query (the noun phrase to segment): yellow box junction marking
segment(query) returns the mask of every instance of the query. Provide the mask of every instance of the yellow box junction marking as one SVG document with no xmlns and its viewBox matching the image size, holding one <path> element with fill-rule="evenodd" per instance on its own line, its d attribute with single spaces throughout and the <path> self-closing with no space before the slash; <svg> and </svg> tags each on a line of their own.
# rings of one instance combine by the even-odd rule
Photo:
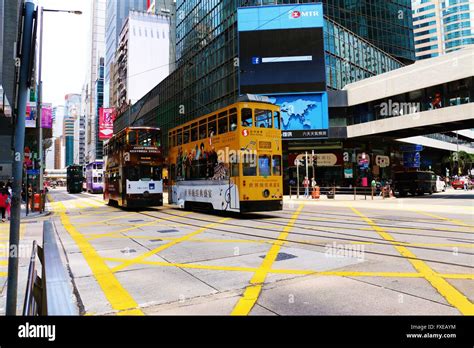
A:
<svg viewBox="0 0 474 348">
<path fill-rule="evenodd" d="M 352 211 L 364 220 L 368 224 L 384 239 L 391 242 L 396 250 L 403 256 L 407 258 L 412 265 L 449 303 L 459 310 L 463 315 L 474 315 L 474 304 L 470 302 L 467 298 L 441 276 L 433 270 L 423 261 L 418 259 L 407 247 L 398 245 L 394 238 L 382 228 L 376 224 L 369 218 L 364 215 L 355 208 L 351 207 Z"/>
<path fill-rule="evenodd" d="M 214 227 L 230 219 L 231 218 L 223 218 L 216 222 L 206 225 L 195 231 L 170 242 L 147 252 L 137 257 L 127 261 L 118 266 L 112 268 L 112 272 L 117 272 L 123 269 L 146 259 L 149 257 L 154 255 L 170 247 L 187 240 L 205 231 L 210 228 Z"/>
<path fill-rule="evenodd" d="M 118 315 L 143 315 L 142 311 L 138 309 L 139 305 L 126 290 L 117 279 L 103 260 L 98 253 L 87 240 L 71 223 L 67 215 L 65 214 L 66 208 L 63 203 L 56 203 L 57 210 L 60 215 L 61 223 L 76 243 L 89 266 L 94 276 L 111 305 L 113 309 L 119 311 Z"/>
<path fill-rule="evenodd" d="M 474 225 L 470 225 L 465 223 L 462 221 L 455 219 L 448 218 L 433 214 L 425 212 L 419 211 L 414 211 L 420 214 L 432 217 L 436 219 L 437 219 L 450 222 L 456 224 L 456 225 L 469 228 L 470 230 L 474 232 Z"/>
<path fill-rule="evenodd" d="M 255 304 L 258 298 L 265 280 L 284 242 L 296 221 L 304 206 L 301 204 L 291 217 L 288 223 L 278 237 L 278 240 L 275 241 L 266 255 L 261 265 L 255 273 L 250 281 L 250 285 L 245 289 L 242 299 L 241 297 L 230 315 L 248 315 Z"/>
</svg>

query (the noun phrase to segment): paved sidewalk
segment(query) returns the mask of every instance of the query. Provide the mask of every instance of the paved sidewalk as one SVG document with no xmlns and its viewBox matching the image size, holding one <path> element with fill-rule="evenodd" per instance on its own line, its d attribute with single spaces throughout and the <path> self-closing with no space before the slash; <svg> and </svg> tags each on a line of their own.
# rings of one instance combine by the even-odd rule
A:
<svg viewBox="0 0 474 348">
<path fill-rule="evenodd" d="M 43 222 L 45 217 L 51 214 L 50 210 L 42 213 L 36 212 L 30 212 L 26 217 L 26 205 L 22 204 L 21 216 L 20 239 L 20 244 L 18 252 L 19 258 L 18 290 L 17 305 L 17 314 L 21 315 L 22 312 L 28 273 L 28 269 L 32 250 L 33 241 L 36 240 L 38 245 L 42 245 Z M 9 220 L 4 223 L 0 223 L 0 315 L 5 315 L 6 305 L 7 281 L 10 222 Z M 48 202 L 45 207 L 48 209 Z M 41 272 L 41 267 L 38 271 Z"/>
</svg>

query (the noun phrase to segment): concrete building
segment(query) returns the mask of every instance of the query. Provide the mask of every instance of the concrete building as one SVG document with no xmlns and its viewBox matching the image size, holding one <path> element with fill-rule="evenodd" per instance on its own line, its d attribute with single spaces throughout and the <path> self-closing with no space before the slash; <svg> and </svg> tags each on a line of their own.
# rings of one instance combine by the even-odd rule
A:
<svg viewBox="0 0 474 348">
<path fill-rule="evenodd" d="M 76 118 L 74 124 L 74 164 L 85 165 L 85 115 L 79 114 Z"/>
<path fill-rule="evenodd" d="M 474 0 L 413 0 L 413 21 L 415 40 L 416 59 L 423 59 L 435 57 L 461 48 L 474 43 Z"/>
<path fill-rule="evenodd" d="M 128 18 L 125 21 L 120 35 L 118 48 L 116 54 L 116 62 L 117 72 L 114 77 L 114 85 L 117 89 L 111 104 L 114 107 L 119 108 L 124 104 L 134 104 L 155 86 L 168 76 L 170 71 L 170 54 L 169 50 L 170 44 L 170 39 L 169 35 L 170 31 L 171 20 L 170 16 L 160 15 L 144 12 L 130 11 Z"/>
<path fill-rule="evenodd" d="M 108 108 L 110 101 L 110 90 L 112 77 L 111 72 L 111 65 L 115 63 L 115 55 L 118 45 L 120 33 L 124 23 L 131 10 L 142 11 L 147 11 L 147 0 L 122 0 L 120 1 L 107 1 L 105 15 L 105 60 L 104 64 L 105 68 L 104 83 L 105 93 L 104 106 Z"/>
<path fill-rule="evenodd" d="M 87 66 L 87 73 L 86 80 L 83 87 L 82 94 L 82 100 L 84 104 L 86 129 L 85 131 L 86 135 L 85 162 L 93 161 L 97 158 L 101 158 L 102 154 L 102 143 L 98 138 L 98 114 L 97 110 L 102 106 L 102 95 L 97 95 L 103 93 L 103 87 L 100 88 L 100 81 L 103 77 L 100 76 L 101 66 L 101 58 L 103 62 L 105 50 L 105 26 L 106 4 L 106 0 L 96 0 L 92 2 L 91 23 L 89 41 L 89 49 L 90 54 Z"/>
</svg>

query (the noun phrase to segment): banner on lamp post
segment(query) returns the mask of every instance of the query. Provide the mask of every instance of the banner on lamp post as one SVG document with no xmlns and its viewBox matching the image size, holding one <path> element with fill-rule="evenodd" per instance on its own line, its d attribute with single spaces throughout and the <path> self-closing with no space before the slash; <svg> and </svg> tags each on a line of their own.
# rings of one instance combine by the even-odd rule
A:
<svg viewBox="0 0 474 348">
<path fill-rule="evenodd" d="M 113 134 L 113 118 L 114 108 L 100 108 L 99 111 L 99 139 L 102 140 L 106 140 L 111 138 Z"/>
<path fill-rule="evenodd" d="M 41 127 L 44 129 L 51 129 L 52 127 L 52 107 L 48 105 L 44 105 L 44 103 L 41 109 Z"/>
</svg>

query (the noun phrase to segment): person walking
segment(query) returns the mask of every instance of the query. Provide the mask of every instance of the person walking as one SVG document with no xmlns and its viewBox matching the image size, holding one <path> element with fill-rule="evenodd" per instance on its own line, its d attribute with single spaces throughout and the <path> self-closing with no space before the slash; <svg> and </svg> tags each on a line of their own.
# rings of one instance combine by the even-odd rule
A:
<svg viewBox="0 0 474 348">
<path fill-rule="evenodd" d="M 303 181 L 303 185 L 305 190 L 304 197 L 308 199 L 309 197 L 309 190 L 310 182 L 308 178 L 309 177 L 305 177 L 305 179 Z"/>
<path fill-rule="evenodd" d="M 4 187 L 0 192 L 0 210 L 2 217 L 2 222 L 5 222 L 6 220 L 5 216 L 7 207 L 9 204 L 8 200 L 9 200 L 8 192 Z"/>
</svg>

